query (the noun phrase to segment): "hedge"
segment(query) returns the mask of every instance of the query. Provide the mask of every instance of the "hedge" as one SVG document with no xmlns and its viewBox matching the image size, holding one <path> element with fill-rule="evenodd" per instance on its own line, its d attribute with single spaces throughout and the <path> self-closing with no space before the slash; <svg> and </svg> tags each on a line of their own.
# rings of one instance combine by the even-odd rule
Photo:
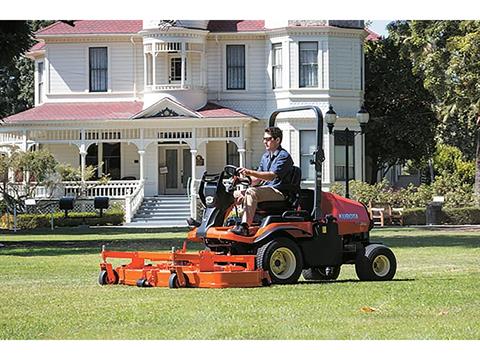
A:
<svg viewBox="0 0 480 360">
<path fill-rule="evenodd" d="M 466 207 L 462 208 L 446 208 L 442 209 L 439 218 L 439 223 L 449 225 L 461 225 L 480 224 L 480 208 L 474 207 Z M 426 225 L 426 208 L 414 208 L 412 209 L 405 209 L 403 213 L 404 221 L 404 225 Z"/>
<path fill-rule="evenodd" d="M 90 212 L 69 212 L 67 218 L 65 218 L 65 214 L 62 212 L 53 213 L 53 225 L 56 227 L 69 227 L 83 225 L 121 225 L 124 221 L 124 212 L 120 210 L 112 210 L 104 213 L 101 218 L 98 213 Z M 52 214 L 19 214 L 17 217 L 17 229 L 24 229 L 47 228 L 51 227 L 51 222 Z M 2 216 L 0 226 L 3 228 L 13 228 L 13 215 L 5 215 Z"/>
</svg>

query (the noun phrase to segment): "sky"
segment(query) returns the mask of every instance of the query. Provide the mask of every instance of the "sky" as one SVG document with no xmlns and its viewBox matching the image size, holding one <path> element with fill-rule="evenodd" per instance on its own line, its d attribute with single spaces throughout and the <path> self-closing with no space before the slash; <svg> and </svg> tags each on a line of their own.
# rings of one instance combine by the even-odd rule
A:
<svg viewBox="0 0 480 360">
<path fill-rule="evenodd" d="M 388 32 L 385 27 L 390 22 L 394 20 L 373 20 L 371 26 L 370 24 L 370 29 L 376 33 L 385 37 L 388 35 Z"/>
</svg>

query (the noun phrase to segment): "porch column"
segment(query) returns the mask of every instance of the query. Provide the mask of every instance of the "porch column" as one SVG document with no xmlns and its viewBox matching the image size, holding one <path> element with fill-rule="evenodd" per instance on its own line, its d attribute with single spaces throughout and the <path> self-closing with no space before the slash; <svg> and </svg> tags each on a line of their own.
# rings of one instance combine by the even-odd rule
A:
<svg viewBox="0 0 480 360">
<path fill-rule="evenodd" d="M 155 90 L 156 82 L 156 58 L 157 52 L 156 54 L 155 48 L 156 44 L 155 43 L 151 46 L 155 47 L 151 50 L 153 50 L 152 55 L 152 90 Z"/>
<path fill-rule="evenodd" d="M 81 162 L 81 182 L 84 183 L 85 181 L 85 176 L 86 158 L 87 152 L 84 148 L 80 150 Z"/>
<path fill-rule="evenodd" d="M 143 150 L 138 150 L 140 167 L 140 180 L 143 181 L 144 179 L 144 158 L 145 150 L 141 149 Z"/>
<path fill-rule="evenodd" d="M 239 163 L 240 167 L 245 167 L 245 157 L 246 149 L 241 148 L 243 149 L 238 149 L 239 155 Z"/>
<path fill-rule="evenodd" d="M 186 56 L 186 44 L 187 43 L 183 42 L 181 44 L 181 89 L 183 89 L 185 84 L 185 80 Z"/>
<path fill-rule="evenodd" d="M 191 208 L 191 217 L 194 219 L 198 218 L 197 217 L 197 197 L 195 184 L 196 178 L 196 156 L 199 150 L 195 149 L 190 149 L 191 155 L 191 192 L 190 190 L 191 198 L 190 204 Z"/>
</svg>

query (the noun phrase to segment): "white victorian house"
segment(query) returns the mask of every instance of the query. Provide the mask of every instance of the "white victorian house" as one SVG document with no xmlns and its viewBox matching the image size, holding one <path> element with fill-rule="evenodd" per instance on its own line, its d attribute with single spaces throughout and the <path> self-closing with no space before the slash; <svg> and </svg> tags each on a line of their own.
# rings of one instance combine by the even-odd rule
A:
<svg viewBox="0 0 480 360">
<path fill-rule="evenodd" d="M 296 20 L 285 22 L 240 20 L 170 21 L 75 21 L 74 26 L 58 22 L 37 32 L 35 37 L 40 41 L 26 55 L 35 62 L 35 108 L 7 117 L 0 129 L 0 146 L 15 144 L 25 150 L 43 148 L 50 150 L 58 161 L 80 167 L 102 164 L 97 175 L 110 174 L 112 180 L 102 194 L 125 199 L 127 223 L 131 221 L 144 198 L 191 196 L 190 214 L 196 215 L 196 191 L 203 172 L 218 172 L 226 163 L 255 168 L 263 152 L 262 136 L 270 115 L 277 108 L 305 105 L 318 105 L 325 114 L 331 103 L 339 117 L 335 128 L 339 130 L 346 128 L 360 130 L 355 115 L 362 105 L 364 93 L 364 66 L 363 43 L 367 35 L 363 21 Z M 309 162 L 315 143 L 315 124 L 311 113 L 301 113 L 292 118 L 280 117 L 276 124 L 284 131 L 283 147 L 290 152 L 296 164 L 302 168 L 304 187 L 313 186 L 314 169 Z M 324 181 L 326 187 L 336 181 L 345 181 L 345 138 L 340 132 L 330 136 L 325 129 L 324 142 L 325 146 Z M 364 179 L 363 137 L 348 138 L 351 163 L 349 172 L 352 178 Z"/>
</svg>

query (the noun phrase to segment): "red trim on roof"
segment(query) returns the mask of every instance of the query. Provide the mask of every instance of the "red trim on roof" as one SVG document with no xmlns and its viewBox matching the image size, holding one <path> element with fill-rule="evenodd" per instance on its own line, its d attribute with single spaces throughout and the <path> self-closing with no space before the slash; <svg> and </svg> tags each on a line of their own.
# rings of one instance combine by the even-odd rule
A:
<svg viewBox="0 0 480 360">
<path fill-rule="evenodd" d="M 215 103 L 208 102 L 205 106 L 197 111 L 201 116 L 210 118 L 223 117 L 248 117 L 248 115 L 239 112 L 229 108 L 219 105 Z"/>
<path fill-rule="evenodd" d="M 8 117 L 4 119 L 7 122 L 38 121 L 71 120 L 93 120 L 116 119 L 128 119 L 143 109 L 143 102 L 116 102 L 94 103 L 84 102 L 82 103 L 46 103 L 25 111 Z"/>
<path fill-rule="evenodd" d="M 36 32 L 36 35 L 40 37 L 43 35 L 58 35 L 81 34 L 120 34 L 124 33 L 127 34 L 136 33 L 142 30 L 143 24 L 142 20 L 78 20 L 74 22 L 74 26 L 71 26 L 63 22 L 57 22 Z"/>
<path fill-rule="evenodd" d="M 265 30 L 265 20 L 210 20 L 207 29 L 212 32 L 234 32 L 257 31 L 261 31 Z"/>
</svg>

